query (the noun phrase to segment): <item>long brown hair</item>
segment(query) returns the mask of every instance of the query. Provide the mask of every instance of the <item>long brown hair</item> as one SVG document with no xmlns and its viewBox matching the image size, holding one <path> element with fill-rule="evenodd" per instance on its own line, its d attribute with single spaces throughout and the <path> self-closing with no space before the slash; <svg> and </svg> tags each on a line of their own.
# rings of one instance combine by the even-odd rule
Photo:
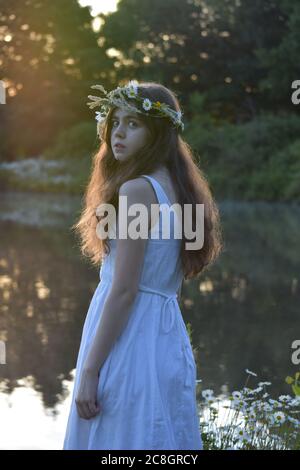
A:
<svg viewBox="0 0 300 470">
<path fill-rule="evenodd" d="M 207 180 L 202 170 L 197 166 L 195 158 L 190 147 L 182 138 L 173 124 L 168 118 L 155 117 L 138 113 L 140 117 L 150 131 L 150 138 L 146 145 L 133 156 L 126 160 L 121 162 L 115 159 L 111 146 L 111 116 L 115 108 L 111 107 L 100 130 L 100 147 L 93 157 L 91 175 L 85 191 L 83 208 L 78 221 L 71 227 L 80 237 L 80 248 L 83 255 L 89 257 L 92 263 L 98 267 L 102 261 L 104 254 L 110 252 L 109 241 L 98 237 L 96 231 L 98 220 L 96 214 L 96 208 L 103 203 L 112 204 L 118 211 L 118 195 L 119 189 L 123 182 L 136 178 L 143 174 L 150 174 L 162 165 L 167 166 L 179 199 L 179 203 L 183 210 L 184 204 L 191 204 L 192 210 L 192 226 L 195 231 L 195 204 L 204 204 L 204 244 L 200 250 L 185 250 L 185 244 L 186 240 L 182 229 L 181 261 L 185 280 L 196 276 L 216 260 L 222 249 L 222 242 L 219 211 L 213 197 Z M 139 82 L 138 87 L 138 94 L 153 101 L 165 102 L 175 110 L 180 112 L 180 107 L 175 93 L 164 86 L 155 82 Z M 184 225 L 184 213 L 182 209 L 183 219 Z"/>
</svg>

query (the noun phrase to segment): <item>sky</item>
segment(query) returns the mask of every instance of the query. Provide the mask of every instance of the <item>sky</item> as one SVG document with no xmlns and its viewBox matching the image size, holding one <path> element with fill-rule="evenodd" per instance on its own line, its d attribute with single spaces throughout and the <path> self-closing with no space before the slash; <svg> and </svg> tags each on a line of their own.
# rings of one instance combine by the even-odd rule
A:
<svg viewBox="0 0 300 470">
<path fill-rule="evenodd" d="M 104 13 L 105 14 L 109 12 L 116 11 L 117 7 L 118 0 L 78 0 L 78 3 L 82 6 L 90 6 L 92 7 L 91 12 L 92 16 L 94 16 L 100 13 Z"/>
</svg>

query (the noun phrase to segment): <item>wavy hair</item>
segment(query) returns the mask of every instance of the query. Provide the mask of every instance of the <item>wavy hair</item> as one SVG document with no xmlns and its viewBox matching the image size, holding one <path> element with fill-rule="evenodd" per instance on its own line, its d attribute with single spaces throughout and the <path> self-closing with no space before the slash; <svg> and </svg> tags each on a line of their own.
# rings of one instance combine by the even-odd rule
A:
<svg viewBox="0 0 300 470">
<path fill-rule="evenodd" d="M 196 204 L 204 204 L 204 243 L 200 250 L 185 250 L 185 244 L 186 240 L 182 229 L 182 244 L 180 253 L 184 278 L 189 279 L 195 277 L 216 260 L 222 249 L 222 241 L 219 210 L 213 197 L 207 180 L 203 172 L 197 165 L 196 160 L 190 147 L 182 138 L 168 117 L 154 117 L 139 113 L 139 118 L 143 121 L 150 131 L 150 138 L 145 146 L 127 160 L 121 162 L 115 159 L 111 146 L 112 114 L 115 108 L 111 107 L 100 129 L 100 147 L 92 158 L 92 167 L 90 177 L 83 198 L 83 207 L 78 220 L 71 228 L 79 235 L 81 252 L 84 257 L 88 257 L 95 266 L 99 267 L 105 254 L 110 252 L 109 241 L 98 237 L 96 231 L 98 220 L 96 209 L 101 204 L 112 204 L 118 212 L 118 195 L 120 186 L 126 181 L 136 178 L 144 174 L 151 174 L 158 166 L 165 165 L 168 169 L 177 193 L 182 210 L 184 225 L 184 204 L 191 204 L 192 210 L 192 226 L 195 231 L 196 216 L 195 212 Z M 176 111 L 181 110 L 175 93 L 161 84 L 147 81 L 138 83 L 138 93 L 145 98 L 166 103 Z"/>
</svg>

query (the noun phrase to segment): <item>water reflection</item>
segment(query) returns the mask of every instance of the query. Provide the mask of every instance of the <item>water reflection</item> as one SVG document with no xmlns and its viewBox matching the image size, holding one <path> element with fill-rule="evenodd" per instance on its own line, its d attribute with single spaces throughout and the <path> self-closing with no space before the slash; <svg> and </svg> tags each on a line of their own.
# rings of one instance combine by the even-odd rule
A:
<svg viewBox="0 0 300 470">
<path fill-rule="evenodd" d="M 0 448 L 61 448 L 69 406 L 70 393 L 83 324 L 92 295 L 98 283 L 98 272 L 81 259 L 75 240 L 69 229 L 80 208 L 80 199 L 59 195 L 35 195 L 19 193 L 7 193 L 0 196 L 0 220 L 1 236 L 0 259 L 0 340 L 6 345 L 6 364 L 0 364 L 0 399 L 1 421 Z M 274 383 L 269 392 L 275 395 L 292 392 L 284 382 L 285 375 L 292 375 L 300 367 L 291 363 L 291 344 L 299 335 L 299 275 L 300 257 L 298 239 L 300 224 L 300 207 L 290 205 L 254 203 L 220 203 L 225 243 L 225 250 L 215 266 L 198 280 L 186 281 L 183 287 L 181 307 L 185 322 L 192 325 L 192 340 L 198 367 L 198 379 L 202 379 L 202 388 L 212 388 L 217 394 L 225 384 L 230 391 L 243 387 L 246 378 L 245 367 L 259 374 L 258 380 L 267 380 Z"/>
<path fill-rule="evenodd" d="M 66 425 L 68 410 L 71 400 L 71 394 L 75 369 L 72 372 L 72 381 L 63 380 L 63 386 L 67 396 L 59 401 L 54 408 L 48 409 L 44 407 L 41 393 L 36 391 L 32 385 L 31 376 L 24 380 L 18 380 L 18 385 L 9 395 L 2 392 L 0 394 L 0 414 L 1 418 L 0 437 L 0 450 L 28 449 L 35 450 L 61 450 L 64 437 L 64 429 Z"/>
</svg>

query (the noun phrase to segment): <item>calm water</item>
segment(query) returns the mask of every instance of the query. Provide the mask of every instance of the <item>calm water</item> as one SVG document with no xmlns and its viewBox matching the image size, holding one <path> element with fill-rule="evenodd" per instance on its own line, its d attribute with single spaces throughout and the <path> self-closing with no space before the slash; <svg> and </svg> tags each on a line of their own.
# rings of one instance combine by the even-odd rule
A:
<svg viewBox="0 0 300 470">
<path fill-rule="evenodd" d="M 0 340 L 6 344 L 6 364 L 0 364 L 0 449 L 58 449 L 62 447 L 81 332 L 90 301 L 98 282 L 98 272 L 82 259 L 70 229 L 80 210 L 80 198 L 57 195 L 14 193 L 0 193 L 0 226 L 1 230 L 0 263 Z M 217 394 L 225 390 L 233 391 L 245 386 L 246 368 L 258 374 L 258 378 L 247 384 L 254 387 L 258 381 L 269 381 L 273 383 L 269 391 L 274 398 L 281 394 L 292 393 L 284 381 L 286 375 L 292 375 L 300 368 L 291 361 L 291 343 L 300 337 L 300 323 L 299 316 L 300 294 L 299 284 L 300 264 L 299 236 L 300 228 L 300 208 L 296 205 L 224 202 L 219 204 L 222 218 L 225 248 L 217 263 L 197 281 L 185 282 L 182 293 L 181 308 L 184 320 L 192 326 L 192 342 L 198 367 L 198 378 L 202 380 L 200 388 L 211 388 Z"/>
</svg>

